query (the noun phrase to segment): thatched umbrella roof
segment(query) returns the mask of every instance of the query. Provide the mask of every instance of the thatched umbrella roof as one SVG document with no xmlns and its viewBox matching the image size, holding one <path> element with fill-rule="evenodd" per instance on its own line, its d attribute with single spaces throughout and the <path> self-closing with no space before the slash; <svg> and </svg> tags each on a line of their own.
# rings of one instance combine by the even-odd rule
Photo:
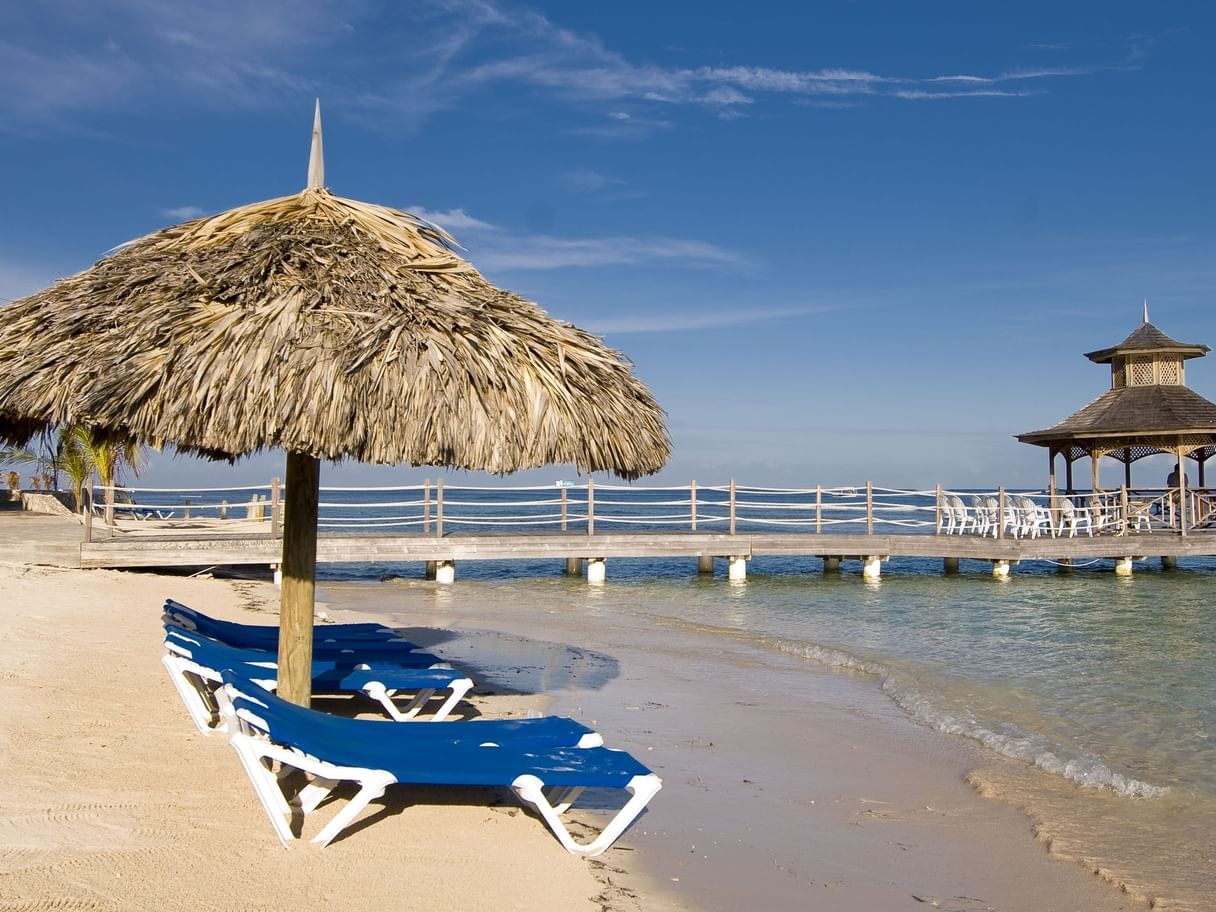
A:
<svg viewBox="0 0 1216 912">
<path fill-rule="evenodd" d="M 0 432 L 9 443 L 23 442 L 42 425 L 82 423 L 208 456 L 237 457 L 274 446 L 320 458 L 446 466 L 500 473 L 551 463 L 572 463 L 585 471 L 606 470 L 630 479 L 656 472 L 670 455 L 662 411 L 621 355 L 581 329 L 550 318 L 535 304 L 493 286 L 455 251 L 448 235 L 408 213 L 338 197 L 323 188 L 186 222 L 133 242 L 84 271 L 4 307 L 0 339 Z"/>
<path fill-rule="evenodd" d="M 125 245 L 90 268 L 3 308 L 0 335 L 0 438 L 17 445 L 54 423 L 81 423 L 107 434 L 219 458 L 234 458 L 268 447 L 283 447 L 287 455 L 280 652 L 280 693 L 306 703 L 310 668 L 319 458 L 435 465 L 503 473 L 550 463 L 572 463 L 584 471 L 605 470 L 630 479 L 659 470 L 671 451 L 662 410 L 620 354 L 568 323 L 551 319 L 535 304 L 495 287 L 455 252 L 456 244 L 444 231 L 408 213 L 337 197 L 324 188 L 318 105 L 308 190 L 183 223 Z"/>
</svg>

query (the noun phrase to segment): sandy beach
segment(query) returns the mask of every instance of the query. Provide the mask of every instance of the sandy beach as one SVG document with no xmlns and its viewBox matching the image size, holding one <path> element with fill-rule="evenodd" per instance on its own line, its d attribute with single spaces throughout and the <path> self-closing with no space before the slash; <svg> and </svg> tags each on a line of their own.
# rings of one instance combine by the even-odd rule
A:
<svg viewBox="0 0 1216 912">
<path fill-rule="evenodd" d="M 1052 855 L 1018 811 L 980 797 L 964 780 L 981 758 L 967 746 L 917 728 L 865 681 L 827 669 L 809 676 L 802 661 L 784 689 L 757 693 L 750 672 L 756 659 L 743 644 L 709 657 L 686 653 L 689 631 L 627 625 L 589 598 L 543 613 L 488 603 L 477 588 L 405 581 L 378 586 L 338 584 L 324 590 L 333 620 L 380 617 L 431 635 L 435 651 L 466 665 L 493 690 L 517 692 L 477 698 L 485 716 L 541 711 L 571 714 L 604 732 L 610 746 L 625 746 L 664 777 L 665 788 L 618 846 L 596 861 L 564 853 L 541 824 L 503 795 L 395 788 L 368 822 L 325 849 L 279 846 L 232 752 L 220 736 L 202 737 L 190 724 L 160 666 L 160 605 L 167 595 L 224 617 L 271 623 L 277 593 L 269 583 L 48 568 L 1 562 L 0 659 L 0 910 L 67 909 L 515 909 L 546 910 L 787 909 L 1114 910 L 1145 908 L 1078 863 Z M 515 669 L 517 687 L 498 686 Z"/>
<path fill-rule="evenodd" d="M 607 883 L 611 854 L 602 863 L 573 857 L 562 851 L 543 826 L 502 795 L 479 793 L 396 790 L 372 826 L 321 850 L 305 844 L 284 850 L 273 835 L 235 756 L 221 736 L 202 737 L 190 724 L 158 661 L 161 650 L 159 606 L 168 592 L 220 616 L 247 619 L 276 598 L 271 585 L 0 565 L 4 610 L 0 614 L 0 707 L 0 909 L 158 910 L 417 909 L 630 909 L 638 907 Z M 484 706 L 485 714 L 526 711 L 526 700 L 503 707 Z"/>
</svg>

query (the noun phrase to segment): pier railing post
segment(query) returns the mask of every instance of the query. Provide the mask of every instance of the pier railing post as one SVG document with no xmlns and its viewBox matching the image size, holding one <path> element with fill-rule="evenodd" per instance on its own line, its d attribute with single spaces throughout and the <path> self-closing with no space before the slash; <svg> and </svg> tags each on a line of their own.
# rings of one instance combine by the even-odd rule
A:
<svg viewBox="0 0 1216 912">
<path fill-rule="evenodd" d="M 1127 532 L 1131 527 L 1131 518 L 1129 512 L 1129 499 L 1127 486 L 1125 484 L 1121 486 L 1120 495 L 1120 503 L 1121 531 Z"/>
<path fill-rule="evenodd" d="M 276 539 L 281 536 L 282 528 L 282 507 L 280 478 L 274 477 L 271 483 L 271 537 Z M 223 511 L 223 519 L 227 514 L 227 505 L 225 501 Z"/>
<path fill-rule="evenodd" d="M 936 486 L 935 511 L 935 534 L 940 536 L 942 528 L 942 507 L 943 489 L 940 481 Z"/>
<path fill-rule="evenodd" d="M 697 484 L 694 479 L 690 484 L 690 509 L 691 531 L 697 531 Z"/>
<path fill-rule="evenodd" d="M 996 536 L 999 540 L 1004 538 L 1007 499 L 1005 490 L 1002 484 L 998 491 L 998 510 Z"/>
<path fill-rule="evenodd" d="M 594 534 L 595 515 L 594 494 L 594 480 L 589 475 L 587 487 L 587 533 L 589 536 Z"/>
<path fill-rule="evenodd" d="M 436 484 L 436 536 L 442 538 L 443 536 L 444 510 L 444 483 L 443 479 L 439 479 Z"/>
<path fill-rule="evenodd" d="M 430 518 L 431 514 L 430 503 L 430 480 L 424 480 L 423 491 L 423 530 L 424 534 L 430 534 Z"/>
<path fill-rule="evenodd" d="M 568 517 L 568 488 L 563 485 L 561 489 L 560 500 L 561 500 L 560 509 L 561 514 L 560 527 L 563 532 L 567 531 Z"/>
<path fill-rule="evenodd" d="M 867 481 L 866 486 L 866 507 L 867 529 L 867 535 L 872 535 L 874 525 L 873 502 L 873 486 L 871 481 Z"/>
<path fill-rule="evenodd" d="M 732 478 L 729 484 L 729 534 L 734 535 L 736 532 L 736 481 Z"/>
<path fill-rule="evenodd" d="M 821 534 L 822 530 L 822 486 L 817 484 L 816 489 L 815 514 L 815 528 L 816 534 Z"/>
<path fill-rule="evenodd" d="M 93 498 L 90 478 L 81 484 L 80 491 L 80 502 L 84 511 L 83 515 L 84 531 L 84 542 L 93 542 L 92 530 L 93 524 Z"/>
</svg>

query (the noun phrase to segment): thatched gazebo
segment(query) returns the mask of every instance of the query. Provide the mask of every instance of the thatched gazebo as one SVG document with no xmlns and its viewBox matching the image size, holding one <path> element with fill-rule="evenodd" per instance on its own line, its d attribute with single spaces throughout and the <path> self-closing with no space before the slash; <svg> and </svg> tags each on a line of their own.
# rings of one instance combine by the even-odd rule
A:
<svg viewBox="0 0 1216 912">
<path fill-rule="evenodd" d="M 572 463 L 582 471 L 609 471 L 629 480 L 659 470 L 671 452 L 662 410 L 622 356 L 582 330 L 549 317 L 535 304 L 495 287 L 455 252 L 456 244 L 444 231 L 409 213 L 337 197 L 324 188 L 318 105 L 307 190 L 167 228 L 125 245 L 87 270 L 4 307 L 0 335 L 0 439 L 16 446 L 55 424 L 81 423 L 108 435 L 229 461 L 272 446 L 287 451 L 279 685 L 284 697 L 303 704 L 309 699 L 320 460 L 352 459 L 371 463 L 429 465 L 503 473 L 550 463 Z"/>
<path fill-rule="evenodd" d="M 1189 458 L 1197 465 L 1198 488 L 1205 488 L 1205 465 L 1216 452 L 1216 405 L 1185 386 L 1185 361 L 1203 356 L 1211 350 L 1207 345 L 1175 341 L 1149 322 L 1146 304 L 1142 324 L 1118 345 L 1085 354 L 1090 361 L 1111 366 L 1111 387 L 1101 396 L 1050 428 L 1017 435 L 1019 441 L 1048 448 L 1051 490 L 1056 488 L 1055 457 L 1062 454 L 1065 460 L 1067 492 L 1073 490 L 1073 462 L 1088 456 L 1091 462 L 1091 490 L 1099 490 L 1099 460 L 1107 456 L 1123 463 L 1125 487 L 1131 487 L 1131 463 L 1150 455 L 1170 454 L 1181 468 Z M 1179 471 L 1179 504 L 1186 511 L 1186 472 Z M 1185 512 L 1179 524 L 1184 533 L 1187 527 Z"/>
</svg>

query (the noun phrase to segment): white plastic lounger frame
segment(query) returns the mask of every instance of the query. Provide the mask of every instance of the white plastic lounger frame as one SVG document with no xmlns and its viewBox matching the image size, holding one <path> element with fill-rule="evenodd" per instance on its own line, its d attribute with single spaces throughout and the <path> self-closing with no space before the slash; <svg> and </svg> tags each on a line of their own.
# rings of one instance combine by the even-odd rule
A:
<svg viewBox="0 0 1216 912">
<path fill-rule="evenodd" d="M 162 661 L 192 720 L 203 734 L 208 734 L 217 729 L 220 721 L 215 691 L 221 684 L 219 670 L 208 668 L 173 650 L 168 640 Z M 362 693 L 378 703 L 389 717 L 398 722 L 415 720 L 436 722 L 445 720 L 459 702 L 473 686 L 471 678 L 452 678 L 447 696 L 431 715 L 420 718 L 420 714 L 437 692 L 436 688 L 419 689 L 410 700 L 400 707 L 394 698 L 400 691 L 388 688 L 378 681 L 368 681 L 361 689 Z M 261 663 L 250 663 L 247 668 L 261 667 L 267 670 L 267 676 L 256 681 L 273 691 L 277 685 L 277 669 L 273 662 Z"/>
<path fill-rule="evenodd" d="M 265 722 L 247 710 L 234 711 L 227 685 L 217 692 L 229 738 L 281 843 L 287 848 L 297 837 L 293 829 L 342 783 L 354 783 L 358 790 L 310 842 L 324 847 L 352 823 L 371 801 L 383 796 L 388 786 L 396 784 L 396 778 L 386 770 L 337 766 L 268 739 Z M 635 819 L 661 787 L 661 779 L 654 773 L 633 776 L 624 787 L 631 797 L 594 839 L 582 845 L 574 840 L 562 818 L 582 792 L 583 788 L 546 789 L 542 780 L 531 774 L 519 775 L 510 787 L 521 802 L 535 810 L 568 853 L 595 857 L 606 851 Z M 285 791 L 292 771 L 301 771 L 309 780 L 299 790 Z"/>
</svg>

